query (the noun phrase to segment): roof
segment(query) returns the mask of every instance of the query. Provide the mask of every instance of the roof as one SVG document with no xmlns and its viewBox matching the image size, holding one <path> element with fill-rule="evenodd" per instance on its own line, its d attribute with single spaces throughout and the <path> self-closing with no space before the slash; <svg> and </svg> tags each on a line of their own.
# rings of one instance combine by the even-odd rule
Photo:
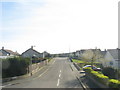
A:
<svg viewBox="0 0 120 90">
<path fill-rule="evenodd" d="M 19 53 L 15 52 L 11 51 L 13 50 L 4 49 L 0 49 L 3 50 L 7 53 L 14 55 L 21 55 Z"/>
<path fill-rule="evenodd" d="M 24 57 L 25 54 L 25 57 L 30 57 L 34 54 L 37 56 L 35 57 L 42 57 L 43 53 L 41 53 L 37 51 L 32 48 L 29 48 L 29 49 L 22 53 L 22 54 L 20 55 Z M 31 49 L 33 52 L 28 53 Z"/>
<path fill-rule="evenodd" d="M 23 54 L 30 50 L 32 50 L 37 53 L 40 54 L 41 54 L 41 53 L 31 48 L 29 48 L 29 49 L 22 53 Z"/>
<path fill-rule="evenodd" d="M 97 51 L 102 51 L 99 49 L 89 49 L 93 51 L 99 50 Z"/>
<path fill-rule="evenodd" d="M 82 50 L 79 52 L 83 53 L 85 53 L 83 52 L 87 50 Z"/>
<path fill-rule="evenodd" d="M 111 54 L 114 59 L 116 59 L 120 60 L 120 49 L 108 49 L 107 51 Z"/>
<path fill-rule="evenodd" d="M 101 51 L 101 53 L 103 56 L 104 57 L 107 51 Z"/>
</svg>

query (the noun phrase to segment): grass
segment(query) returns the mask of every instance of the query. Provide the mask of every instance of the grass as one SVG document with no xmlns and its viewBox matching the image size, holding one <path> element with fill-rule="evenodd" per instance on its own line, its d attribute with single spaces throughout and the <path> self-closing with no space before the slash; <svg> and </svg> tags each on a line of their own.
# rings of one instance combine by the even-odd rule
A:
<svg viewBox="0 0 120 90">
<path fill-rule="evenodd" d="M 48 61 L 49 62 L 53 59 L 51 58 L 49 58 Z"/>
<path fill-rule="evenodd" d="M 72 59 L 73 62 L 78 63 L 85 63 L 85 62 L 80 60 L 74 59 Z"/>
</svg>

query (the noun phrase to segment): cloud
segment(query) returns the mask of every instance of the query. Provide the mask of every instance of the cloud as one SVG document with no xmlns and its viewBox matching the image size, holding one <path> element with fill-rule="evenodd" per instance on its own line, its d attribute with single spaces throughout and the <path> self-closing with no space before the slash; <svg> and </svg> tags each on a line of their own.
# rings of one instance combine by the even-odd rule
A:
<svg viewBox="0 0 120 90">
<path fill-rule="evenodd" d="M 67 46 L 71 45 L 72 51 L 77 49 L 84 48 L 93 48 L 97 46 L 104 48 L 106 47 L 107 48 L 110 44 L 112 48 L 113 47 L 117 46 L 117 21 L 117 17 L 115 17 L 117 14 L 117 1 L 111 0 L 102 0 L 98 2 L 99 1 L 93 0 L 47 0 L 41 1 L 38 5 L 36 0 L 36 2 L 32 3 L 32 1 L 28 1 L 23 2 L 24 0 L 22 2 L 20 1 L 22 8 L 22 13 L 26 13 L 22 15 L 25 17 L 19 18 L 14 18 L 14 20 L 7 22 L 8 28 L 5 27 L 3 28 L 15 32 L 15 29 L 18 33 L 15 35 L 18 35 L 19 31 L 20 30 L 22 30 L 21 34 L 16 38 L 12 38 L 14 39 L 10 41 L 3 44 L 9 43 L 10 47 L 18 49 L 18 47 L 23 47 L 19 49 L 21 51 L 30 46 L 34 44 L 38 50 L 42 51 L 47 50 L 51 52 L 67 52 L 69 47 Z M 116 42 L 116 45 L 111 44 L 111 39 L 115 44 Z M 114 37 L 111 38 L 112 34 Z M 42 5 L 40 4 L 43 3 Z"/>
</svg>

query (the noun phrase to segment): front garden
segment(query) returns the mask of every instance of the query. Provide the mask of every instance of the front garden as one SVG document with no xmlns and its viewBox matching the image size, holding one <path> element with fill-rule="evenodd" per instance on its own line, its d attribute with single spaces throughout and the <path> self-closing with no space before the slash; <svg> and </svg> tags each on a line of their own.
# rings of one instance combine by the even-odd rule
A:
<svg viewBox="0 0 120 90">
<path fill-rule="evenodd" d="M 111 88 L 120 88 L 120 80 L 114 79 L 109 78 L 109 77 L 104 75 L 102 72 L 98 72 L 93 70 L 89 67 L 87 67 L 85 71 L 86 72 L 86 76 L 88 76 L 94 79 L 98 82 L 101 83 L 101 84 Z"/>
<path fill-rule="evenodd" d="M 114 88 L 120 88 L 120 70 L 116 70 L 110 67 L 104 67 L 98 62 L 94 62 L 93 64 L 97 67 L 103 68 L 102 69 L 102 71 L 95 71 L 89 67 L 87 67 L 85 71 L 86 72 L 86 76 L 87 74 L 88 76 L 93 78 L 98 82 L 107 86 L 107 87 Z M 79 66 L 82 71 L 82 67 L 86 65 L 91 65 L 91 63 L 90 62 L 86 62 L 82 60 L 72 59 L 72 61 L 78 65 L 79 65 Z"/>
</svg>

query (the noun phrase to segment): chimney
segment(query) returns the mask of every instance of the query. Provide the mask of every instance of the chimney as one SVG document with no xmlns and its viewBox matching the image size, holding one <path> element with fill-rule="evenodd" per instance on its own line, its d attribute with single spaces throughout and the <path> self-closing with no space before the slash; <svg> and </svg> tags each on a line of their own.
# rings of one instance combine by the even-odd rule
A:
<svg viewBox="0 0 120 90">
<path fill-rule="evenodd" d="M 33 49 L 33 46 L 31 46 L 31 49 Z"/>
<path fill-rule="evenodd" d="M 118 47 L 117 50 L 119 49 Z"/>
<path fill-rule="evenodd" d="M 4 50 L 4 47 L 2 47 L 2 50 Z"/>
<path fill-rule="evenodd" d="M 103 51 L 108 51 L 106 49 Z"/>
</svg>

